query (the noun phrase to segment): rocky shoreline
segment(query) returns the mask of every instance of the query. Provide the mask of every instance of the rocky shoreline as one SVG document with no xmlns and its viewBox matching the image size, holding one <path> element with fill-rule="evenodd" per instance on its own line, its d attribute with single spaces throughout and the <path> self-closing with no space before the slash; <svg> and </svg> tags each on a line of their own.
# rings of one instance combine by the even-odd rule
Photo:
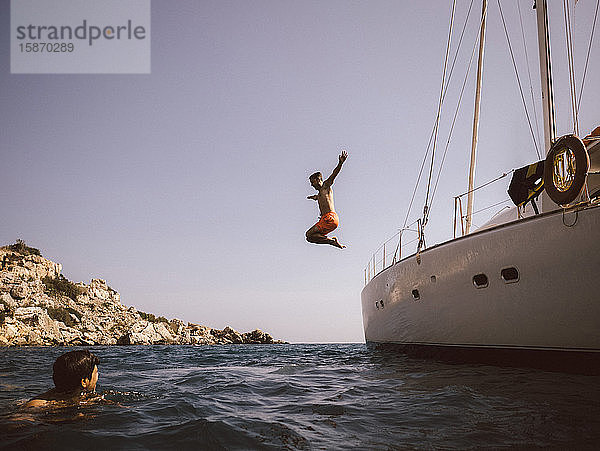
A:
<svg viewBox="0 0 600 451">
<path fill-rule="evenodd" d="M 27 247 L 23 241 L 18 240 L 14 245 L 0 247 L 0 346 L 52 346 L 173 344 L 188 345 L 239 344 L 260 344 L 285 343 L 258 329 L 245 333 L 240 333 L 229 327 L 221 330 L 176 319 L 170 320 L 124 306 L 121 302 L 119 293 L 111 288 L 101 279 L 92 279 L 89 284 L 71 282 L 61 274 L 62 266 L 43 257 L 38 249 Z"/>
</svg>

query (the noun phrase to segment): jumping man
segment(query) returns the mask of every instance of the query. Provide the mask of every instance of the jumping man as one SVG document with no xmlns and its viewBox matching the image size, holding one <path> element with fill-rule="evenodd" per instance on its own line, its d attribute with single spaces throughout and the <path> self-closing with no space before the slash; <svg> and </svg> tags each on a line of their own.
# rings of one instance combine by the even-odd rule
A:
<svg viewBox="0 0 600 451">
<path fill-rule="evenodd" d="M 320 213 L 320 220 L 306 232 L 306 238 L 308 242 L 319 244 L 329 244 L 341 249 L 347 247 L 339 243 L 336 237 L 329 238 L 326 235 L 336 229 L 339 224 L 339 219 L 337 214 L 334 209 L 333 192 L 331 187 L 342 166 L 348 155 L 344 149 L 339 156 L 339 162 L 329 177 L 323 182 L 321 172 L 315 172 L 309 178 L 310 183 L 319 193 L 306 198 L 318 201 Z"/>
</svg>

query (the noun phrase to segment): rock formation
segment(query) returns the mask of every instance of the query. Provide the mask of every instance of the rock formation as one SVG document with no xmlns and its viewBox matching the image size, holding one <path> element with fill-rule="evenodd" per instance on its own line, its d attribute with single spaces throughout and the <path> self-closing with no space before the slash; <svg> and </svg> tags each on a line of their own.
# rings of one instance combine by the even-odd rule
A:
<svg viewBox="0 0 600 451">
<path fill-rule="evenodd" d="M 270 335 L 259 330 L 241 334 L 229 327 L 220 330 L 175 319 L 169 320 L 136 310 L 121 304 L 120 295 L 101 279 L 92 279 L 88 286 L 83 283 L 73 284 L 61 274 L 62 266 L 44 258 L 38 250 L 27 246 L 19 239 L 15 245 L 0 247 L 0 346 L 96 345 L 171 344 L 190 344 L 207 345 L 218 344 L 283 343 L 275 340 Z"/>
</svg>

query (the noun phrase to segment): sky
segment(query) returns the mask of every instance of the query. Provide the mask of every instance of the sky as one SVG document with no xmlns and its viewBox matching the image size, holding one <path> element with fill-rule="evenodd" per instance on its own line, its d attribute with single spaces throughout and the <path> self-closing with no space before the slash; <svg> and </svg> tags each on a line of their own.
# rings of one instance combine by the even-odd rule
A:
<svg viewBox="0 0 600 451">
<path fill-rule="evenodd" d="M 289 342 L 364 342 L 360 302 L 365 268 L 375 250 L 402 227 L 435 120 L 452 2 L 387 0 L 250 0 L 151 0 L 151 74 L 114 75 L 10 74 L 10 1 L 0 0 L 1 41 L 0 66 L 0 210 L 0 246 L 22 238 L 46 257 L 63 265 L 63 275 L 76 282 L 102 277 L 121 294 L 122 303 L 142 311 L 217 328 L 230 326 L 243 333 L 258 328 Z M 476 186 L 506 172 L 538 160 L 527 123 L 496 0 L 490 2 L 487 30 Z M 472 68 L 442 171 L 426 233 L 429 246 L 452 238 L 453 197 L 467 190 L 474 93 Z M 343 148 L 350 154 L 333 187 L 340 225 L 334 233 L 348 247 L 344 250 L 306 243 L 304 233 L 318 218 L 317 204 L 305 198 L 314 193 L 307 176 L 318 170 L 329 176 Z M 516 1 L 501 1 L 530 115 L 534 117 L 531 96 L 540 101 L 539 65 L 532 0 L 520 1 L 532 85 L 529 80 Z M 558 134 L 572 133 L 562 1 L 550 4 Z M 443 107 L 435 167 L 437 172 L 477 32 L 481 5 L 475 2 Z M 598 77 L 600 73 L 600 36 L 595 32 L 579 119 L 582 136 L 600 124 Z M 581 83 L 596 1 L 579 0 L 575 9 L 575 63 L 578 91 Z M 508 177 L 477 193 L 475 211 L 507 199 Z M 471 2 L 458 1 L 451 56 Z M 423 183 L 417 191 L 409 223 L 421 214 L 425 196 Z M 480 225 L 501 206 L 474 217 L 474 225 Z M 538 102 L 533 128 L 541 131 L 541 107 Z"/>
</svg>

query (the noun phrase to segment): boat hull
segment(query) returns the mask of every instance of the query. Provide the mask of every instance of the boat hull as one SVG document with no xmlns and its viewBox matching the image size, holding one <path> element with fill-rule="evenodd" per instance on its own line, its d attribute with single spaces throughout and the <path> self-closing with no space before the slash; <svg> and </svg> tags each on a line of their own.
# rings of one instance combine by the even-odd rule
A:
<svg viewBox="0 0 600 451">
<path fill-rule="evenodd" d="M 366 285 L 361 294 L 364 331 L 367 344 L 395 344 L 406 349 L 472 351 L 478 350 L 528 351 L 572 352 L 600 356 L 600 206 L 596 205 L 566 212 L 555 211 L 498 226 L 441 244 L 404 259 L 380 272 Z"/>
</svg>

